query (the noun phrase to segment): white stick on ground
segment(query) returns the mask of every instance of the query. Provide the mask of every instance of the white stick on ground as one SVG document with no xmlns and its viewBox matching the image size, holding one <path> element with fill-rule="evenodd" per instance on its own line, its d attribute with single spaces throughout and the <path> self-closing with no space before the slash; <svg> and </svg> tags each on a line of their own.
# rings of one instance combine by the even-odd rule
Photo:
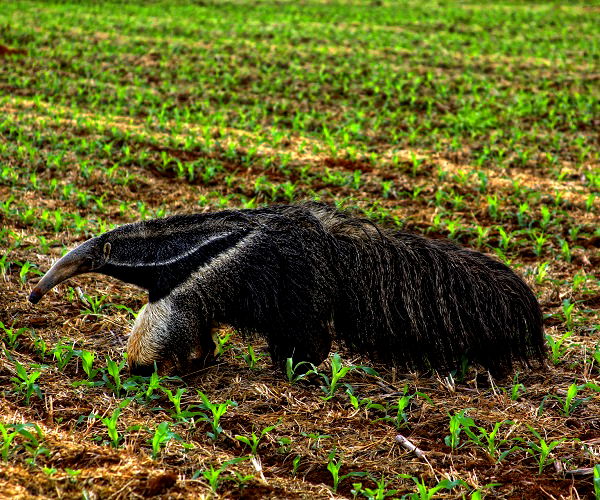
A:
<svg viewBox="0 0 600 500">
<path fill-rule="evenodd" d="M 424 459 L 425 455 L 423 451 L 402 435 L 398 434 L 395 439 L 399 444 L 407 450 L 414 453 L 418 458 Z"/>
</svg>

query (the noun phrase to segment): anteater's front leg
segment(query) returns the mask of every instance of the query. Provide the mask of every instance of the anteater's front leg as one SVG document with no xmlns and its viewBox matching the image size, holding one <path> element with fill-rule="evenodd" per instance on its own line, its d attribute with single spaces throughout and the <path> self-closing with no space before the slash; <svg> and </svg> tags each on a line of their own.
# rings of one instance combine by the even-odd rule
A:
<svg viewBox="0 0 600 500">
<path fill-rule="evenodd" d="M 128 361 L 132 373 L 146 375 L 152 373 L 155 362 L 161 373 L 177 372 L 184 373 L 191 370 L 199 364 L 205 364 L 213 359 L 215 346 L 211 336 L 211 322 L 196 303 L 192 303 L 188 297 L 179 297 L 171 295 L 156 301 L 150 302 L 140 310 L 127 343 Z"/>
</svg>

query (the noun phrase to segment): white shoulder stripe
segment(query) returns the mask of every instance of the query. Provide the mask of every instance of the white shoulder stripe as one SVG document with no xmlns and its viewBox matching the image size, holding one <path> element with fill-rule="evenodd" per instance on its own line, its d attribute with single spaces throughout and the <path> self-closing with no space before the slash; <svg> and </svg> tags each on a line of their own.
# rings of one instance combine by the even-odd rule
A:
<svg viewBox="0 0 600 500">
<path fill-rule="evenodd" d="M 225 233 L 221 233 L 210 237 L 204 240 L 194 247 L 182 253 L 169 258 L 165 260 L 145 263 L 133 263 L 116 260 L 109 258 L 107 263 L 112 265 L 124 267 L 154 267 L 172 264 L 189 256 L 195 253 L 212 242 L 224 239 L 234 233 L 232 232 L 227 232 Z"/>
<path fill-rule="evenodd" d="M 195 271 L 180 285 L 174 289 L 171 293 L 176 293 L 186 292 L 195 287 L 199 279 L 205 278 L 212 273 L 218 273 L 219 269 L 226 265 L 247 247 L 259 236 L 259 232 L 253 232 L 248 234 L 234 245 L 216 256 L 209 262 L 201 266 Z"/>
</svg>

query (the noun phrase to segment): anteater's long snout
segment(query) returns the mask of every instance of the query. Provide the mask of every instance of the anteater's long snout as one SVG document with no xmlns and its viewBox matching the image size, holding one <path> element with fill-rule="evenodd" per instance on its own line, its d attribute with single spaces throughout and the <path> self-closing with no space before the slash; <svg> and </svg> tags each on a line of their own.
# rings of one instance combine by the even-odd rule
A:
<svg viewBox="0 0 600 500">
<path fill-rule="evenodd" d="M 42 278 L 33 289 L 29 296 L 29 301 L 34 304 L 38 303 L 44 295 L 57 285 L 70 278 L 83 273 L 88 272 L 92 269 L 91 259 L 87 258 L 86 253 L 83 248 L 84 244 L 76 248 L 58 260 Z"/>
</svg>

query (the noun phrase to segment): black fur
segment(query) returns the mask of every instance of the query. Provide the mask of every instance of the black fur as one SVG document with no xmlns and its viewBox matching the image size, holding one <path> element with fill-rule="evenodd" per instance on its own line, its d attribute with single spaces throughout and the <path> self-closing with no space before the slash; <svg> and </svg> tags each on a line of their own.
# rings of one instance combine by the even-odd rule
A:
<svg viewBox="0 0 600 500">
<path fill-rule="evenodd" d="M 110 242 L 110 258 L 96 271 L 149 289 L 150 306 L 168 300 L 170 319 L 157 336 L 158 361 L 172 360 L 183 367 L 194 349 L 204 356 L 211 345 L 210 333 L 213 323 L 226 323 L 241 331 L 258 333 L 267 339 L 273 362 L 282 367 L 287 358 L 319 364 L 328 356 L 333 338 L 353 352 L 405 368 L 448 370 L 458 368 L 465 359 L 499 374 L 510 369 L 515 362 L 529 363 L 545 357 L 542 318 L 537 299 L 524 281 L 505 265 L 481 253 L 461 248 L 447 241 L 433 240 L 409 233 L 387 230 L 323 204 L 309 204 L 171 217 L 123 226 L 94 239 L 97 247 Z M 195 249 L 205 240 L 210 243 Z"/>
</svg>

